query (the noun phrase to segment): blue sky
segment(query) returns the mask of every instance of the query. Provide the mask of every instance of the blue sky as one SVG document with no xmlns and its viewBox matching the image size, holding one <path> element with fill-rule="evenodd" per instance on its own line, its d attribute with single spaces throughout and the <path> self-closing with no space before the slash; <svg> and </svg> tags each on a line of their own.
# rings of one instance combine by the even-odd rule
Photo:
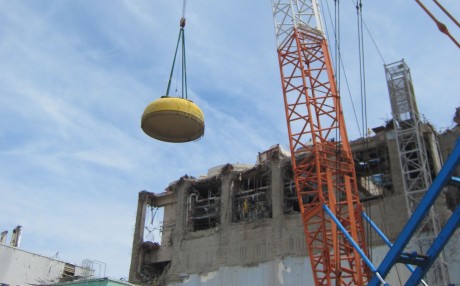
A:
<svg viewBox="0 0 460 286">
<path fill-rule="evenodd" d="M 104 0 L 94 1 L 72 0 L 50 1 L 0 0 L 0 230 L 11 230 L 17 225 L 23 225 L 22 249 L 50 256 L 58 252 L 61 259 L 78 264 L 85 258 L 106 262 L 108 276 L 119 278 L 128 276 L 138 191 L 162 192 L 169 183 L 186 174 L 197 176 L 206 173 L 208 168 L 225 163 L 254 163 L 258 152 L 278 143 L 287 148 L 287 136 L 279 74 L 270 1 L 216 1 L 212 0 L 188 1 L 186 37 L 189 97 L 201 107 L 206 116 L 206 134 L 200 141 L 183 144 L 171 144 L 153 140 L 140 130 L 140 117 L 147 104 L 165 93 L 177 36 L 182 7 L 182 1 L 130 0 Z M 458 80 L 460 68 L 459 50 L 412 0 L 364 1 L 364 18 L 386 62 L 392 62 L 405 58 L 411 70 L 420 112 L 439 129 L 453 126 L 452 116 L 460 101 Z M 359 75 L 357 58 L 356 13 L 351 1 L 341 1 L 341 51 L 351 91 L 350 97 L 342 80 L 344 113 L 351 140 L 359 135 L 351 106 L 351 97 L 359 113 Z M 369 127 L 378 126 L 391 117 L 383 64 L 367 33 L 365 38 L 366 76 Z M 448 9 L 459 18 L 460 4 L 453 1 L 443 1 Z M 456 36 L 460 35 L 449 22 L 445 21 Z M 439 10 L 432 8 L 444 20 Z"/>
</svg>

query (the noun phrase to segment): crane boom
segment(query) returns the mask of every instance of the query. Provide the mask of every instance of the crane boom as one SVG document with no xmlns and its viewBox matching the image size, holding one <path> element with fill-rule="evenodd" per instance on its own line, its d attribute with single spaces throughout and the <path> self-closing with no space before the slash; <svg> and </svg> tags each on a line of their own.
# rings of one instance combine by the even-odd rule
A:
<svg viewBox="0 0 460 286">
<path fill-rule="evenodd" d="M 328 47 L 323 31 L 323 26 L 317 0 L 272 0 L 277 46 L 288 131 L 292 164 L 300 209 L 311 264 L 316 285 L 363 285 L 368 281 L 370 273 L 357 251 L 350 244 L 323 209 L 326 205 L 362 250 L 366 251 L 363 222 L 361 216 L 362 208 L 359 200 L 355 170 L 334 75 Z"/>
</svg>

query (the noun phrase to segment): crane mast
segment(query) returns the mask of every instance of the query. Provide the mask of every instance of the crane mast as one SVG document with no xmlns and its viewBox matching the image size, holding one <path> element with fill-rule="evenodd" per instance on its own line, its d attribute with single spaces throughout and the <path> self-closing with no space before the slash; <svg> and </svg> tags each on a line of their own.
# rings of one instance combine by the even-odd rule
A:
<svg viewBox="0 0 460 286">
<path fill-rule="evenodd" d="M 359 198 L 355 170 L 330 57 L 317 0 L 272 0 L 278 54 L 287 123 L 292 165 L 308 252 L 316 285 L 364 285 L 369 279 L 370 274 L 362 259 L 324 209 L 327 206 L 361 249 L 366 251 L 363 222 L 361 215 L 362 209 Z"/>
</svg>

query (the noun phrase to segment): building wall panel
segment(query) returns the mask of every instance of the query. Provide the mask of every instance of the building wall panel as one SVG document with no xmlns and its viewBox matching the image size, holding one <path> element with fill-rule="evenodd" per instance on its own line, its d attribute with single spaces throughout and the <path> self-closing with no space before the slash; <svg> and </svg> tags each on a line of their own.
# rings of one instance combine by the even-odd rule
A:
<svg viewBox="0 0 460 286">
<path fill-rule="evenodd" d="M 50 258 L 22 250 L 18 248 L 0 244 L 0 283 L 3 283 L 11 285 L 22 285 L 57 282 L 57 279 L 61 277 L 66 263 L 62 261 Z M 83 271 L 80 267 L 76 267 L 75 271 L 75 275 L 81 275 Z"/>
</svg>

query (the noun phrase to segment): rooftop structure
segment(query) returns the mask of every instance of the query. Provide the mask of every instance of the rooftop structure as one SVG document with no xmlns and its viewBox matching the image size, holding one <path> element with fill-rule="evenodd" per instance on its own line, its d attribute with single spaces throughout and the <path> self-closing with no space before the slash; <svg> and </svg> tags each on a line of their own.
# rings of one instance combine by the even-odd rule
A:
<svg viewBox="0 0 460 286">
<path fill-rule="evenodd" d="M 83 267 L 54 258 L 48 257 L 20 249 L 14 246 L 0 244 L 0 284 L 11 285 L 28 285 L 47 284 L 73 278 L 80 277 L 92 276 L 94 272 L 92 269 L 87 269 Z"/>
</svg>

